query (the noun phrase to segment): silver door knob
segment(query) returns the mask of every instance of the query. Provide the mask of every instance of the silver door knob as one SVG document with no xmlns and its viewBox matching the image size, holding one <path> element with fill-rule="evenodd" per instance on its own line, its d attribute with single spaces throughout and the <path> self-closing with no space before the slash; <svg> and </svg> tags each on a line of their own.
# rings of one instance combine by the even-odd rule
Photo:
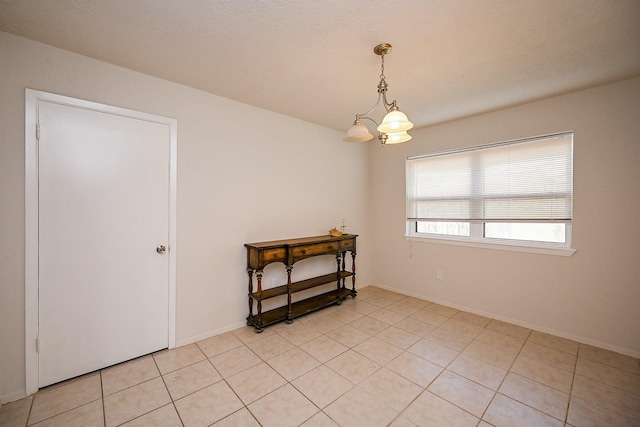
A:
<svg viewBox="0 0 640 427">
<path fill-rule="evenodd" d="M 156 248 L 156 252 L 159 254 L 161 254 L 165 253 L 166 249 L 167 248 L 163 245 L 161 245 Z"/>
</svg>

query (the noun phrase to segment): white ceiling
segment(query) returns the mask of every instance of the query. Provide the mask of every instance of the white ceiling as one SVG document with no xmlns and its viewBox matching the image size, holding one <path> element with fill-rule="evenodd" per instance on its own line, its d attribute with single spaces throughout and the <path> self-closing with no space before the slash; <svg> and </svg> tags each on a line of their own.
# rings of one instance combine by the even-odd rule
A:
<svg viewBox="0 0 640 427">
<path fill-rule="evenodd" d="M 385 57 L 385 73 L 390 96 L 418 127 L 459 118 L 640 75 L 640 1 L 631 0 L 271 0 L 0 0 L 0 30 L 266 109 L 336 129 L 347 130 L 356 114 L 367 111 L 376 100 L 381 58 L 373 53 L 373 46 L 383 42 L 393 44 L 393 51 Z"/>
</svg>

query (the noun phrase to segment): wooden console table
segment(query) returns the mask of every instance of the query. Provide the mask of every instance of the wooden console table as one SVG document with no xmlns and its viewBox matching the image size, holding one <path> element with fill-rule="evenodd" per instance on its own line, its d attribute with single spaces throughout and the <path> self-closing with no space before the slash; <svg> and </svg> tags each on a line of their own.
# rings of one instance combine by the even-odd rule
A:
<svg viewBox="0 0 640 427">
<path fill-rule="evenodd" d="M 247 325 L 255 327 L 256 332 L 262 332 L 264 327 L 283 320 L 290 324 L 296 317 L 333 304 L 340 304 L 348 295 L 355 299 L 356 249 L 356 235 L 345 234 L 339 237 L 321 236 L 275 241 L 245 244 L 247 251 L 247 260 L 249 312 L 247 319 Z M 337 268 L 331 273 L 295 282 L 290 281 L 294 263 L 304 259 L 321 255 L 335 255 Z M 287 275 L 287 284 L 263 290 L 262 283 L 263 270 L 269 263 L 283 262 Z M 336 289 L 296 302 L 291 302 L 294 293 L 332 282 L 336 282 Z M 282 295 L 287 295 L 287 305 L 264 312 L 262 310 L 262 301 Z M 346 270 L 346 252 L 351 252 L 351 271 Z M 345 279 L 351 276 L 351 290 L 345 286 Z M 254 291 L 253 280 L 254 271 L 257 279 L 257 290 Z M 252 313 L 254 302 L 256 303 L 256 314 Z"/>
</svg>

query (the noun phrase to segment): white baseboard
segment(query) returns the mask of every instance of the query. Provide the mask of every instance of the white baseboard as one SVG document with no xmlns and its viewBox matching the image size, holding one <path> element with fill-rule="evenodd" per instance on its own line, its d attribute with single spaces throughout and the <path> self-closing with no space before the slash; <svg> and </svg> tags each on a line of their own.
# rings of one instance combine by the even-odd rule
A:
<svg viewBox="0 0 640 427">
<path fill-rule="evenodd" d="M 190 337 L 176 341 L 176 347 L 187 345 L 199 341 L 237 329 L 246 326 L 246 321 L 239 322 L 229 325 L 197 335 L 197 336 Z"/>
<path fill-rule="evenodd" d="M 236 323 L 203 333 L 196 336 L 186 338 L 176 341 L 176 347 L 190 344 L 199 341 L 237 329 L 246 326 L 246 321 L 243 321 Z M 358 285 L 355 290 L 361 289 L 371 285 L 368 284 L 364 285 Z"/>
<path fill-rule="evenodd" d="M 391 287 L 373 284 L 376 287 L 419 299 L 426 300 L 489 318 L 505 322 L 541 332 L 546 333 L 570 340 L 626 355 L 636 358 L 640 358 L 640 352 L 625 348 L 616 346 L 588 338 L 545 327 L 534 323 L 524 322 L 520 320 L 498 315 L 469 307 L 450 303 L 451 302 L 430 298 L 428 299 L 424 296 Z"/>
<path fill-rule="evenodd" d="M 5 404 L 19 400 L 26 397 L 25 390 L 20 390 L 22 391 L 16 391 L 1 395 L 0 396 L 0 407 Z"/>
</svg>

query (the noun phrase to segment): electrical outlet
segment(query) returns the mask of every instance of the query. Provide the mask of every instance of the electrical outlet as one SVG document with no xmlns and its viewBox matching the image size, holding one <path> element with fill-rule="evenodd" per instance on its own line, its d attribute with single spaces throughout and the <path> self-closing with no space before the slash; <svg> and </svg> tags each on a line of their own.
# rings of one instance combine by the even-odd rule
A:
<svg viewBox="0 0 640 427">
<path fill-rule="evenodd" d="M 441 281 L 443 281 L 443 271 L 441 270 L 437 270 L 436 273 L 436 280 Z"/>
</svg>

